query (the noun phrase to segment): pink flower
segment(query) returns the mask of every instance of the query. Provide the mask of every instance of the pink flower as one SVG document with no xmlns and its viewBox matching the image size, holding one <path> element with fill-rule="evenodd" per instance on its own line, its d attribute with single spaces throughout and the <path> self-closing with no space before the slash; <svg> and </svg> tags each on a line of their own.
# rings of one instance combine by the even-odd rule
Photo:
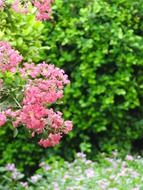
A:
<svg viewBox="0 0 143 190">
<path fill-rule="evenodd" d="M 26 182 L 20 182 L 20 185 L 25 188 L 28 188 L 28 183 Z"/>
<path fill-rule="evenodd" d="M 51 3 L 52 5 L 53 0 L 34 0 L 34 5 L 37 9 L 37 15 L 36 16 L 37 20 L 46 20 L 50 18 L 52 10 L 51 7 Z"/>
<path fill-rule="evenodd" d="M 35 184 L 36 183 L 42 178 L 42 176 L 38 174 L 31 177 L 31 182 Z"/>
<path fill-rule="evenodd" d="M 47 115 L 47 111 L 44 107 L 37 104 L 33 104 L 35 105 L 26 105 L 22 107 L 24 108 L 22 108 L 20 113 L 18 117 L 18 119 L 20 118 L 21 123 L 26 125 L 27 128 L 38 133 L 42 133 L 45 126 L 44 120 L 43 118 Z"/>
<path fill-rule="evenodd" d="M 86 168 L 85 173 L 88 178 L 93 178 L 95 174 L 93 169 L 87 169 Z"/>
<path fill-rule="evenodd" d="M 9 171 L 14 171 L 12 172 L 16 171 L 16 169 L 15 164 L 11 163 L 8 163 L 5 167 L 6 170 Z"/>
<path fill-rule="evenodd" d="M 133 161 L 133 157 L 131 155 L 127 155 L 126 158 L 126 160 L 131 161 Z"/>
<path fill-rule="evenodd" d="M 29 12 L 28 7 L 30 2 L 24 1 L 26 2 L 23 1 L 24 4 L 21 3 L 20 0 L 15 0 L 12 4 L 12 8 L 15 12 L 19 13 L 26 14 Z"/>
<path fill-rule="evenodd" d="M 3 72 L 8 71 L 15 72 L 17 67 L 22 60 L 22 56 L 18 54 L 20 53 L 19 52 L 13 49 L 12 48 L 9 43 L 2 41 L 0 41 L 0 70 Z"/>
<path fill-rule="evenodd" d="M 72 130 L 73 126 L 72 122 L 70 121 L 65 121 L 64 124 L 65 127 L 64 132 L 66 134 L 70 132 Z"/>
<path fill-rule="evenodd" d="M 44 147 L 45 148 L 52 146 L 54 146 L 58 144 L 59 144 L 59 142 L 61 138 L 61 134 L 54 134 L 50 133 L 47 139 L 41 139 L 38 144 Z"/>
<path fill-rule="evenodd" d="M 4 1 L 2 0 L 0 0 L 0 9 L 3 8 L 4 4 Z"/>
<path fill-rule="evenodd" d="M 0 113 L 0 127 L 4 125 L 6 122 L 6 116 L 4 114 Z"/>
</svg>

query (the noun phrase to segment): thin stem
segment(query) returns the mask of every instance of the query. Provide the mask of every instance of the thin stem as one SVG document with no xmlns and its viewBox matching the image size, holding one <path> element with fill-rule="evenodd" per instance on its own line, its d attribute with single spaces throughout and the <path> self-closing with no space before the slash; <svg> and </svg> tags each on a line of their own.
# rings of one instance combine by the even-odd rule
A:
<svg viewBox="0 0 143 190">
<path fill-rule="evenodd" d="M 13 98 L 19 107 L 20 108 L 22 108 L 20 104 L 14 96 Z"/>
</svg>

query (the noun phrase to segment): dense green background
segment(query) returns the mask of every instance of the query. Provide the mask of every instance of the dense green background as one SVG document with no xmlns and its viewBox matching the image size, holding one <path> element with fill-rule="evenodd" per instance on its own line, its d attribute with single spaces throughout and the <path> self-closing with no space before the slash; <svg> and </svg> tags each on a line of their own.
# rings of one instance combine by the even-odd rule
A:
<svg viewBox="0 0 143 190">
<path fill-rule="evenodd" d="M 48 157 L 55 153 L 69 159 L 75 151 L 83 150 L 93 156 L 99 151 L 105 151 L 109 152 L 117 148 L 122 154 L 136 148 L 133 145 L 142 139 L 143 133 L 143 25 L 142 21 L 143 17 L 143 5 L 142 0 L 135 2 L 132 0 L 78 0 L 56 0 L 53 9 L 53 17 L 50 21 L 43 24 L 35 21 L 33 16 L 17 16 L 17 14 L 12 14 L 13 21 L 11 24 L 6 14 L 3 13 L 3 22 L 1 34 L 1 38 L 10 40 L 15 47 L 25 56 L 25 60 L 32 60 L 36 62 L 47 59 L 46 61 L 64 69 L 69 75 L 72 84 L 65 90 L 65 97 L 62 105 L 59 105 L 59 109 L 63 111 L 65 118 L 71 119 L 74 124 L 73 132 L 63 139 L 61 144 L 54 149 L 44 150 L 25 138 L 22 133 L 14 140 L 9 132 L 1 128 L 0 135 L 0 151 L 2 152 L 1 163 L 20 160 L 20 167 L 28 163 L 34 166 L 37 161 L 46 155 Z"/>
<path fill-rule="evenodd" d="M 96 153 L 92 150 L 110 151 L 114 149 L 129 151 L 133 142 L 137 139 L 142 138 L 143 130 L 143 54 L 143 25 L 142 21 L 143 15 L 143 5 L 142 1 L 135 2 L 133 1 L 119 0 L 113 1 L 105 0 L 77 1 L 71 0 L 69 1 L 57 1 L 54 10 L 54 18 L 55 22 L 47 23 L 47 38 L 46 45 L 51 47 L 47 52 L 48 55 L 47 60 L 55 64 L 60 67 L 63 67 L 70 76 L 71 80 L 71 86 L 66 89 L 63 111 L 66 117 L 72 119 L 74 123 L 74 129 L 70 136 L 71 138 L 67 137 L 66 144 L 69 149 L 80 145 L 81 149 L 89 152 Z M 64 140 L 62 147 L 66 146 Z"/>
</svg>

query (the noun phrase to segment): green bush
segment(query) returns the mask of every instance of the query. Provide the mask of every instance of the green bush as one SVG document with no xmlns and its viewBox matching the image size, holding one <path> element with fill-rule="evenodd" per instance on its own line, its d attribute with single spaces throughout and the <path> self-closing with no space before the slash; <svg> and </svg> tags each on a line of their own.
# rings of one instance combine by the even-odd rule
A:
<svg viewBox="0 0 143 190">
<path fill-rule="evenodd" d="M 44 43 L 51 48 L 47 52 L 47 61 L 51 62 L 60 67 L 63 67 L 70 76 L 71 82 L 71 86 L 66 89 L 63 110 L 65 117 L 70 118 L 74 123 L 74 131 L 66 138 L 61 147 L 65 148 L 66 155 L 71 152 L 71 149 L 80 149 L 87 152 L 96 152 L 92 150 L 112 151 L 114 149 L 129 151 L 134 140 L 141 138 L 143 134 L 143 36 L 143 25 L 142 21 L 143 17 L 143 5 L 142 0 L 136 2 L 132 0 L 128 1 L 124 0 L 92 0 L 88 1 L 78 0 L 80 1 L 72 0 L 57 0 L 54 7 L 53 22 L 46 23 L 47 30 L 46 35 L 47 39 Z"/>
</svg>

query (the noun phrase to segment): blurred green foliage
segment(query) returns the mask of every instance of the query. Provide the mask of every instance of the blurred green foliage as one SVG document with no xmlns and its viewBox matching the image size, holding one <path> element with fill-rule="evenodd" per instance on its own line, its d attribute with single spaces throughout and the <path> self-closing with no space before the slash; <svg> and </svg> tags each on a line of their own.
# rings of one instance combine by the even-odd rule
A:
<svg viewBox="0 0 143 190">
<path fill-rule="evenodd" d="M 44 41 L 44 37 L 43 34 L 44 30 L 44 26 L 42 22 L 40 22 L 36 21 L 34 15 L 30 14 L 26 15 L 16 13 L 9 9 L 4 10 L 6 11 L 0 11 L 0 40 L 4 40 L 10 42 L 13 47 L 20 51 L 24 58 L 24 61 L 31 61 L 38 62 L 44 59 L 45 59 L 44 49 L 43 49 L 42 45 L 42 41 Z"/>
<path fill-rule="evenodd" d="M 77 0 L 57 0 L 54 6 L 53 22 L 46 23 L 47 31 L 47 39 L 44 43 L 51 48 L 47 52 L 47 61 L 53 63 L 57 66 L 64 68 L 66 72 L 70 75 L 71 85 L 66 89 L 64 98 L 63 111 L 66 118 L 73 120 L 74 124 L 73 132 L 62 142 L 61 147 L 66 155 L 75 149 L 93 153 L 97 150 L 105 151 L 109 152 L 115 149 L 122 151 L 130 151 L 132 142 L 137 139 L 142 138 L 143 134 L 143 36 L 143 25 L 142 21 L 143 17 L 143 5 L 142 0 L 136 2 L 132 0 L 127 1 L 125 0 Z"/>
</svg>

